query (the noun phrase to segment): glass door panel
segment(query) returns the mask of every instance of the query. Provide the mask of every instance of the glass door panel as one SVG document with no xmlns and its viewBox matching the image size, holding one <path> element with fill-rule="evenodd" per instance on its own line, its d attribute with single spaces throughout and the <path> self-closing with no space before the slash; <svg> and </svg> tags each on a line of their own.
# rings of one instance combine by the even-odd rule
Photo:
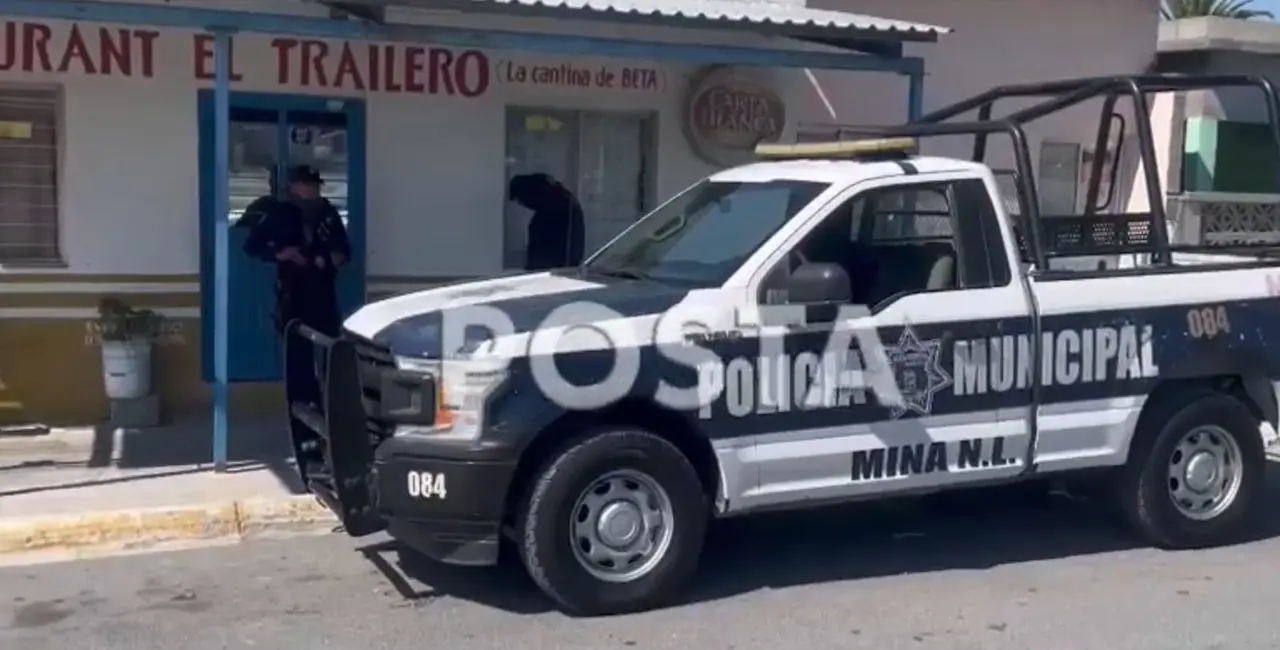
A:
<svg viewBox="0 0 1280 650">
<path fill-rule="evenodd" d="M 615 113 L 583 113 L 579 150 L 578 197 L 586 215 L 585 250 L 588 255 L 607 243 L 646 212 L 650 193 L 647 155 L 650 150 L 651 121 L 646 115 Z"/>
<path fill-rule="evenodd" d="M 507 110 L 506 181 L 518 175 L 533 173 L 546 173 L 576 193 L 576 187 L 578 116 L 574 112 L 528 108 L 511 108 Z M 505 268 L 520 268 L 524 266 L 528 224 L 533 213 L 510 201 L 505 199 L 503 249 L 503 260 Z M 504 200 L 507 185 L 503 183 Z"/>
<path fill-rule="evenodd" d="M 340 308 L 344 316 L 350 314 L 363 303 L 365 266 L 362 251 L 356 250 L 360 243 L 353 238 L 349 201 L 351 197 L 350 184 L 349 127 L 346 113 L 340 112 L 292 111 L 287 114 L 285 143 L 288 166 L 307 165 L 316 169 L 324 181 L 320 193 L 333 204 L 341 216 L 353 248 L 353 257 L 339 273 L 337 288 Z"/>
<path fill-rule="evenodd" d="M 275 332 L 274 316 L 275 296 L 275 270 L 272 264 L 251 257 L 243 250 L 250 231 L 249 227 L 237 227 L 247 207 L 254 201 L 271 193 L 270 174 L 284 162 L 279 147 L 281 131 L 280 111 L 231 107 L 229 130 L 229 256 L 228 277 L 230 293 L 228 307 L 229 338 L 232 342 L 232 379 L 244 381 L 268 380 L 279 374 L 282 356 Z"/>
<path fill-rule="evenodd" d="M 349 225 L 347 205 L 348 197 L 348 134 L 345 114 L 295 111 L 288 114 L 287 165 L 309 165 L 316 169 L 325 181 L 321 192 L 338 210 L 343 217 L 344 225 Z"/>
</svg>

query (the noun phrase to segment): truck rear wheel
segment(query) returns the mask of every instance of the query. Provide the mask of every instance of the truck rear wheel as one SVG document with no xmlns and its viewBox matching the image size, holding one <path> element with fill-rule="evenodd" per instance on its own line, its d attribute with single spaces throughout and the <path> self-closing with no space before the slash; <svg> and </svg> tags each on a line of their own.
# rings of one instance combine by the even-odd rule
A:
<svg viewBox="0 0 1280 650">
<path fill-rule="evenodd" d="M 1144 416 L 1130 451 L 1129 459 L 1117 479 L 1117 500 L 1124 515 L 1143 538 L 1156 546 L 1173 549 L 1205 547 L 1231 542 L 1244 535 L 1258 521 L 1264 492 L 1265 451 L 1256 418 L 1243 403 L 1231 396 L 1206 389 L 1177 395 L 1150 406 L 1156 410 Z"/>
<path fill-rule="evenodd" d="M 526 568 L 537 586 L 571 615 L 608 615 L 660 607 L 674 598 L 695 572 L 705 537 L 708 509 L 707 498 L 691 462 L 672 444 L 659 437 L 643 431 L 619 428 L 592 435 L 552 459 L 534 479 L 520 521 L 518 541 Z"/>
</svg>

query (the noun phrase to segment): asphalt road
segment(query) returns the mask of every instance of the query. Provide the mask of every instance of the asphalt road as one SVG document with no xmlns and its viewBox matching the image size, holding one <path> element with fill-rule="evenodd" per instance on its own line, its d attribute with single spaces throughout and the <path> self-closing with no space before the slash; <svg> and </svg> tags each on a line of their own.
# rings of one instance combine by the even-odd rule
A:
<svg viewBox="0 0 1280 650">
<path fill-rule="evenodd" d="M 1259 541 L 1214 550 L 1173 553 L 1134 547 L 1099 507 L 1067 501 L 990 507 L 970 502 L 925 510 L 913 505 L 844 508 L 727 523 L 716 530 L 688 603 L 662 611 L 622 617 L 573 620 L 553 611 L 517 569 L 447 570 L 395 550 L 379 539 L 352 540 L 339 535 L 252 541 L 233 546 L 0 569 L 0 648 L 7 650 L 72 650 L 353 649 L 474 650 L 495 648 L 739 650 L 793 648 L 797 650 L 909 649 L 1211 650 L 1280 648 L 1280 514 Z"/>
</svg>

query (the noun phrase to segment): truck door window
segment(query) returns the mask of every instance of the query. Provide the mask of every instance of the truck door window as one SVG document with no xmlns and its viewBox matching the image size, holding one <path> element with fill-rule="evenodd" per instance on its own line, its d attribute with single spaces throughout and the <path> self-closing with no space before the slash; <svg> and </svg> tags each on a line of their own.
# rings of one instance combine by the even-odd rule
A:
<svg viewBox="0 0 1280 650">
<path fill-rule="evenodd" d="M 772 180 L 759 182 L 703 181 L 660 207 L 603 249 L 584 265 L 587 272 L 644 278 L 696 287 L 720 286 L 762 244 L 828 187 L 826 183 L 786 180 Z"/>
<path fill-rule="evenodd" d="M 955 203 L 954 210 L 962 229 L 960 240 L 965 244 L 961 248 L 962 261 L 960 266 L 963 273 L 962 284 L 967 288 L 1006 286 L 1013 279 L 1004 241 L 1008 235 L 1002 227 L 990 192 L 986 184 L 978 179 L 956 181 L 952 186 L 951 193 Z M 1014 232 L 1015 244 L 1019 235 Z"/>
<path fill-rule="evenodd" d="M 856 195 L 826 216 L 763 281 L 759 298 L 765 305 L 787 302 L 785 287 L 789 274 L 802 263 L 823 263 L 839 265 L 849 275 L 855 303 L 872 307 L 889 303 L 901 296 L 924 292 L 991 286 L 994 281 L 990 252 L 998 252 L 1005 283 L 1008 279 L 1008 269 L 995 211 L 984 183 L 977 179 L 898 186 L 877 189 Z"/>
</svg>

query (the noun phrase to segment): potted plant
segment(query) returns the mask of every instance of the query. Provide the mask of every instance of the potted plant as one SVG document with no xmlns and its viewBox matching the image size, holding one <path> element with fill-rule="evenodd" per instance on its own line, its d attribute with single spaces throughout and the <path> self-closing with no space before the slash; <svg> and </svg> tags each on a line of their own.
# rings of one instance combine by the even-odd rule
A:
<svg viewBox="0 0 1280 650">
<path fill-rule="evenodd" d="M 131 399 L 148 395 L 151 388 L 151 352 L 152 342 L 159 333 L 163 317 L 150 309 L 134 309 L 117 298 L 107 297 L 100 302 L 98 323 L 102 342 L 103 373 L 106 396 L 110 399 Z"/>
</svg>

